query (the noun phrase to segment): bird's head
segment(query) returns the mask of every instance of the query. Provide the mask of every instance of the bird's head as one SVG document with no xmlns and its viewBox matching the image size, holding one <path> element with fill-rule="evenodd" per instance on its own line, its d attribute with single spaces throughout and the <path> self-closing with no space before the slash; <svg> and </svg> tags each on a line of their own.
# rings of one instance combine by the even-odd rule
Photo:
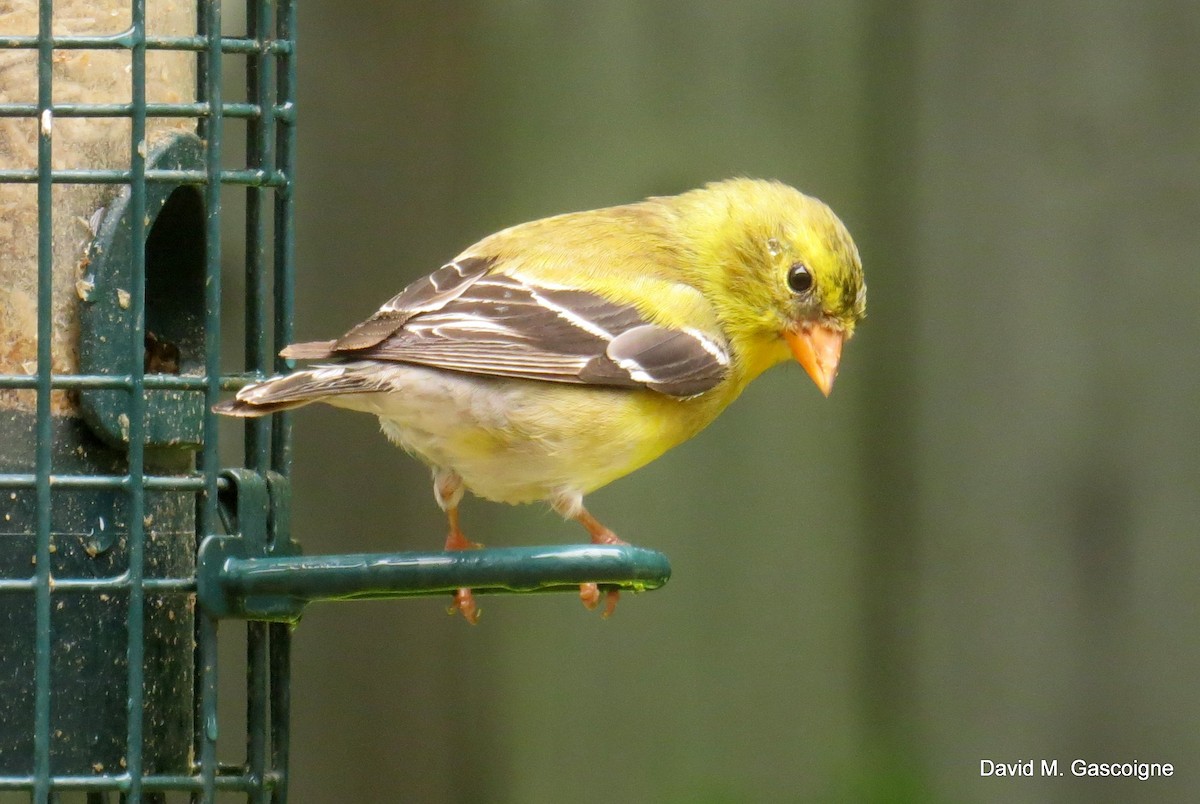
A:
<svg viewBox="0 0 1200 804">
<path fill-rule="evenodd" d="M 777 236 L 765 242 L 773 276 L 772 295 L 775 309 L 783 326 L 782 334 L 793 356 L 804 368 L 823 394 L 828 396 L 836 377 L 843 344 L 853 334 L 856 324 L 865 314 L 866 289 L 859 254 L 846 228 L 828 207 L 815 199 L 801 196 L 792 219 L 781 221 Z"/>
<path fill-rule="evenodd" d="M 715 278 L 724 291 L 715 297 L 726 300 L 719 312 L 728 333 L 750 347 L 746 353 L 763 355 L 761 364 L 746 367 L 751 376 L 791 354 L 800 363 L 821 391 L 828 396 L 836 377 L 842 348 L 865 313 L 865 286 L 859 253 L 845 226 L 824 203 L 779 182 L 741 179 L 716 183 L 696 192 L 696 214 L 708 216 L 705 251 L 721 267 Z"/>
</svg>

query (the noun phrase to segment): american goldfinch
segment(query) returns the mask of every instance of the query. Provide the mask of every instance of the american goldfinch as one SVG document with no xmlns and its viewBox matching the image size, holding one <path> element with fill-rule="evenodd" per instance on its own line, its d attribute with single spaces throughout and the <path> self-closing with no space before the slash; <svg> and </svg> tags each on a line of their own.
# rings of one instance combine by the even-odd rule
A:
<svg viewBox="0 0 1200 804">
<path fill-rule="evenodd" d="M 247 386 L 215 410 L 232 416 L 259 416 L 316 402 L 375 414 L 388 438 L 432 467 L 435 499 L 449 519 L 448 551 L 474 547 L 459 527 L 458 506 L 465 490 L 500 503 L 547 501 L 556 512 L 585 526 L 593 543 L 624 544 L 583 507 L 583 496 L 649 462 L 702 430 L 764 370 L 793 356 L 826 396 L 837 374 L 842 347 L 865 312 L 865 288 L 859 254 L 846 228 L 825 204 L 779 182 L 734 178 L 675 196 L 527 222 L 488 236 L 386 302 L 374 315 L 335 340 L 293 344 L 282 356 L 328 362 Z M 474 623 L 479 613 L 469 589 L 459 589 L 452 608 Z M 586 583 L 580 595 L 588 609 L 599 605 L 599 588 Z M 618 593 L 608 592 L 605 615 L 612 613 Z"/>
</svg>

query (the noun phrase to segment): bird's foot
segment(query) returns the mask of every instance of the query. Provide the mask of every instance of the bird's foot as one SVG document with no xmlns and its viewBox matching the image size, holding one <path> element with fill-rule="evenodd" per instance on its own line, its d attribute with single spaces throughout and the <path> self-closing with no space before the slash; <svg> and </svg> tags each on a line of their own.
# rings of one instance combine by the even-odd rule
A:
<svg viewBox="0 0 1200 804">
<path fill-rule="evenodd" d="M 473 625 L 477 624 L 480 616 L 480 611 L 475 602 L 473 594 L 469 588 L 459 588 L 454 595 L 454 601 L 452 605 L 447 608 L 447 612 L 451 617 L 457 613 L 461 613 L 466 621 Z"/>
<path fill-rule="evenodd" d="M 585 527 L 593 544 L 623 546 L 628 544 L 581 507 L 573 517 Z M 586 608 L 592 610 L 598 607 L 600 600 L 600 591 L 598 585 L 594 583 L 586 583 L 580 585 L 580 598 Z M 602 617 L 606 619 L 612 615 L 615 610 L 620 594 L 619 589 L 612 588 L 605 591 L 605 605 Z"/>
<path fill-rule="evenodd" d="M 461 613 L 466 620 L 473 625 L 477 624 L 480 614 L 480 610 L 476 604 L 471 589 L 463 587 L 456 590 L 453 603 L 447 610 L 452 617 L 455 613 Z M 468 540 L 463 533 L 458 524 L 458 512 L 456 507 L 447 509 L 450 528 L 445 541 L 444 550 L 455 551 L 474 549 L 479 549 L 483 545 Z"/>
<path fill-rule="evenodd" d="M 612 531 L 603 525 L 598 520 L 585 510 L 581 510 L 573 517 L 588 530 L 590 540 L 593 544 L 616 545 L 622 546 L 630 544 L 621 539 Z"/>
<path fill-rule="evenodd" d="M 604 528 L 600 531 L 593 533 L 591 538 L 593 544 L 611 545 L 618 546 L 626 546 L 630 544 L 619 537 L 610 530 Z"/>
<path fill-rule="evenodd" d="M 600 589 L 596 583 L 585 583 L 580 585 L 580 598 L 587 610 L 594 610 L 598 607 L 600 600 Z M 612 615 L 618 602 L 620 593 L 619 589 L 612 588 L 605 591 L 605 607 L 601 617 L 606 619 Z"/>
<path fill-rule="evenodd" d="M 456 528 L 452 528 L 448 534 L 445 543 L 444 549 L 453 551 L 456 550 L 481 549 L 483 545 L 479 543 L 468 540 L 462 532 L 462 531 Z"/>
</svg>

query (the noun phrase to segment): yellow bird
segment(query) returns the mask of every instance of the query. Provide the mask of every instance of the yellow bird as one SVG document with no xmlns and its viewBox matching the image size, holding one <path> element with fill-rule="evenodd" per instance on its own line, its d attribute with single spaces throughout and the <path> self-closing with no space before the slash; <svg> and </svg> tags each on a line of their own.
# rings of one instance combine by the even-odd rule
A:
<svg viewBox="0 0 1200 804">
<path fill-rule="evenodd" d="M 585 510 L 582 497 L 654 459 L 704 429 L 760 373 L 792 355 L 827 396 L 837 374 L 842 347 L 865 312 L 865 285 L 858 251 L 844 225 L 824 203 L 779 182 L 734 178 L 675 196 L 527 222 L 488 236 L 386 302 L 374 315 L 336 340 L 293 344 L 281 355 L 329 362 L 246 386 L 216 411 L 251 418 L 316 402 L 376 414 L 387 437 L 432 467 L 435 499 L 450 519 L 446 550 L 473 548 L 460 529 L 457 509 L 464 491 L 507 504 L 546 500 L 557 513 L 583 524 L 595 544 L 624 543 Z M 469 589 L 459 589 L 451 608 L 475 623 L 479 612 Z M 599 605 L 597 585 L 584 584 L 580 596 L 590 609 Z M 609 591 L 604 615 L 614 610 L 618 592 Z"/>
</svg>

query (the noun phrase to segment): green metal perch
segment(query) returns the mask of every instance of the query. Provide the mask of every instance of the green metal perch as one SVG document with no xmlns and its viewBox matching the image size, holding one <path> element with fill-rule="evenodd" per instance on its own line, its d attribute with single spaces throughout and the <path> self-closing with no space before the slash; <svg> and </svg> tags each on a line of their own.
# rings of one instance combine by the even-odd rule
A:
<svg viewBox="0 0 1200 804">
<path fill-rule="evenodd" d="M 670 577 L 670 566 L 663 553 L 633 546 L 581 545 L 495 548 L 454 552 L 364 554 L 244 558 L 243 541 L 236 537 L 212 537 L 205 542 L 199 554 L 198 591 L 201 604 L 214 616 L 295 622 L 307 604 L 315 601 L 392 598 L 449 594 L 464 586 L 478 593 L 577 591 L 579 583 L 594 582 L 603 586 L 639 591 L 660 588 Z"/>
<path fill-rule="evenodd" d="M 228 535 L 211 535 L 204 539 L 197 558 L 197 593 L 200 604 L 210 616 L 285 622 L 298 622 L 306 605 L 314 601 L 392 598 L 449 594 L 464 586 L 478 593 L 576 591 L 581 583 L 638 591 L 660 588 L 670 577 L 670 566 L 663 553 L 627 545 L 566 545 L 500 548 L 457 551 L 302 556 L 298 544 L 290 538 L 289 506 L 290 490 L 288 480 L 276 472 L 260 473 L 245 469 L 226 469 L 220 478 L 220 506 Z"/>
</svg>

